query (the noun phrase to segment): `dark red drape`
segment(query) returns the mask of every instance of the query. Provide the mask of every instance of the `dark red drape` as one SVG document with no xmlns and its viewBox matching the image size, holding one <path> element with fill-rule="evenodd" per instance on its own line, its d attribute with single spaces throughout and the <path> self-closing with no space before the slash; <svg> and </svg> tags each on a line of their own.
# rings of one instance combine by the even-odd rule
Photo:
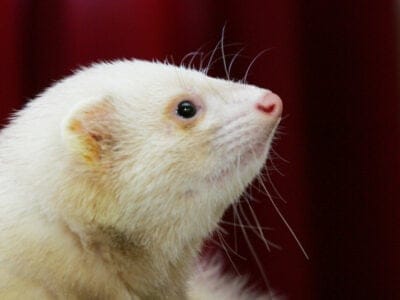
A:
<svg viewBox="0 0 400 300">
<path fill-rule="evenodd" d="M 245 46 L 244 55 L 233 68 L 232 76 L 240 79 L 251 59 L 261 50 L 268 49 L 267 53 L 256 62 L 250 74 L 249 81 L 277 92 L 284 100 L 285 110 L 281 136 L 274 150 L 286 160 L 275 157 L 274 165 L 279 171 L 270 170 L 272 181 L 286 202 L 282 202 L 274 191 L 275 201 L 311 257 L 307 260 L 270 202 L 254 186 L 253 194 L 257 200 L 251 204 L 262 226 L 274 227 L 274 231 L 266 231 L 267 238 L 283 248 L 268 252 L 262 241 L 251 230 L 247 231 L 272 287 L 292 299 L 399 299 L 400 271 L 400 111 L 396 46 L 395 1 L 272 1 L 205 1 L 151 0 L 142 1 L 122 0 L 115 1 L 53 0 L 4 0 L 0 12 L 0 97 L 1 101 L 0 116 L 4 124 L 6 116 L 55 80 L 68 74 L 78 66 L 99 60 L 128 57 L 165 59 L 172 56 L 178 63 L 184 55 L 201 47 L 210 51 L 218 40 L 226 23 L 226 44 L 238 42 Z M 251 282 L 265 289 L 265 283 L 242 233 L 227 225 L 228 234 L 225 238 L 233 249 L 238 242 L 237 252 L 247 261 L 230 252 L 233 261 L 241 273 L 249 273 Z M 241 47 L 227 46 L 226 52 L 231 55 Z M 243 204 L 244 214 L 251 218 L 251 210 Z M 222 68 L 216 65 L 214 74 L 223 75 Z M 232 213 L 228 212 L 226 218 L 232 220 Z M 266 183 L 272 191 L 272 184 Z"/>
</svg>

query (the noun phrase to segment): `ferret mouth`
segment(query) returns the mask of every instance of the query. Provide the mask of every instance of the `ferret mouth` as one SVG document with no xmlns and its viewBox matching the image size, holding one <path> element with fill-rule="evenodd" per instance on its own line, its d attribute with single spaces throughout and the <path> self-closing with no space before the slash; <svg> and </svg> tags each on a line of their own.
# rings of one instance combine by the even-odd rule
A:
<svg viewBox="0 0 400 300">
<path fill-rule="evenodd" d="M 216 184 L 215 183 L 219 184 L 223 182 L 227 179 L 237 176 L 240 176 L 244 170 L 256 164 L 262 164 L 265 159 L 268 146 L 268 143 L 263 143 L 259 142 L 243 149 L 242 151 L 237 151 L 240 153 L 231 161 L 226 163 L 226 167 L 221 168 L 210 174 L 206 178 L 207 182 Z"/>
<path fill-rule="evenodd" d="M 266 152 L 268 143 L 266 142 L 260 142 L 251 146 L 243 153 L 242 158 L 244 164 L 246 164 L 251 160 L 259 160 L 263 158 L 263 154 Z"/>
</svg>

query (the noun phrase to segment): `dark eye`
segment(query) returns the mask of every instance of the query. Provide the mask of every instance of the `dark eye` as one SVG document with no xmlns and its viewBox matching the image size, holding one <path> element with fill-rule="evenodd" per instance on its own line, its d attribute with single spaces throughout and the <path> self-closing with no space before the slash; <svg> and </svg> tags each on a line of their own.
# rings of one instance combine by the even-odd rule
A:
<svg viewBox="0 0 400 300">
<path fill-rule="evenodd" d="M 181 102 L 180 102 L 177 107 L 177 114 L 181 117 L 187 119 L 191 118 L 195 116 L 197 112 L 197 109 L 195 105 L 191 101 L 185 100 Z"/>
</svg>

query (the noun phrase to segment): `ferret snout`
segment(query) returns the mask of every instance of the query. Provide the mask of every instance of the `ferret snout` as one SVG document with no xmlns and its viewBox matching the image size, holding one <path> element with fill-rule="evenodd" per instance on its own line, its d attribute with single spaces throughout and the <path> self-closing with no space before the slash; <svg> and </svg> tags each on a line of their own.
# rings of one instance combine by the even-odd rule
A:
<svg viewBox="0 0 400 300">
<path fill-rule="evenodd" d="M 283 106 L 282 101 L 279 96 L 271 92 L 267 92 L 267 93 L 260 97 L 260 98 L 256 103 L 256 109 L 263 113 L 276 118 L 281 116 Z"/>
</svg>

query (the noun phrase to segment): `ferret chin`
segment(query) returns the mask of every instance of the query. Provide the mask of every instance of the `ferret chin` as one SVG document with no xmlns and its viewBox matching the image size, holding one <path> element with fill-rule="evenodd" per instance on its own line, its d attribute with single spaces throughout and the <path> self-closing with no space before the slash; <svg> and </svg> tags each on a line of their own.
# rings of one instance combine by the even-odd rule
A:
<svg viewBox="0 0 400 300">
<path fill-rule="evenodd" d="M 205 271 L 199 275 L 195 262 L 203 240 L 213 231 L 226 208 L 236 200 L 261 169 L 266 159 L 274 131 L 280 119 L 282 104 L 278 96 L 267 90 L 250 85 L 211 78 L 200 72 L 166 64 L 133 60 L 96 64 L 60 81 L 33 100 L 14 116 L 11 122 L 0 134 L 0 266 L 0 299 L 269 299 L 245 293 L 231 283 L 216 278 L 215 272 Z"/>
</svg>

